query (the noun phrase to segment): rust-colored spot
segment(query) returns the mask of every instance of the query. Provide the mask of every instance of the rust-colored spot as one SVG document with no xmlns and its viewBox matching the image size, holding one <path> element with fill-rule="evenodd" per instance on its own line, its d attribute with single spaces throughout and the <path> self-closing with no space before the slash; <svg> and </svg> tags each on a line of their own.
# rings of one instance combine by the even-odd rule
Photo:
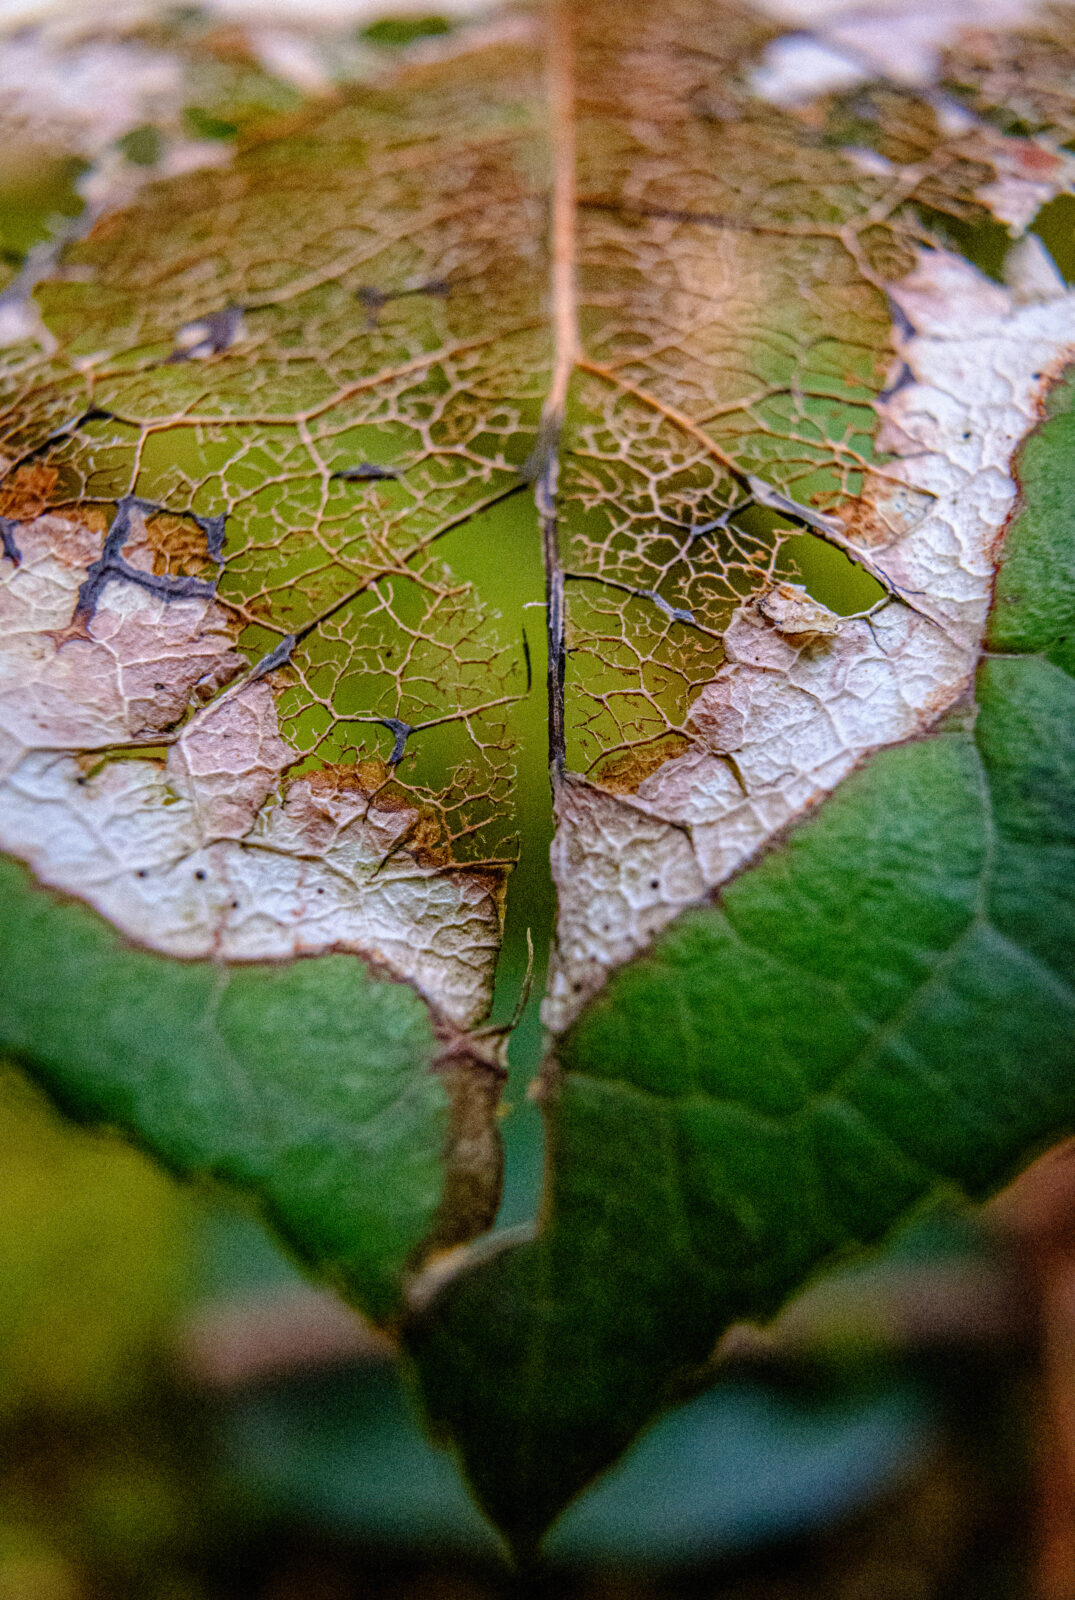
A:
<svg viewBox="0 0 1075 1600">
<path fill-rule="evenodd" d="M 483 887 L 498 904 L 502 904 L 505 898 L 508 877 L 511 870 L 511 866 L 498 864 L 486 865 L 465 866 L 470 879 Z"/>
<path fill-rule="evenodd" d="M 451 848 L 444 843 L 444 830 L 440 819 L 432 811 L 422 810 L 419 815 L 408 842 L 408 849 L 419 865 L 430 867 L 446 867 L 453 863 Z"/>
<path fill-rule="evenodd" d="M 159 512 L 145 519 L 145 539 L 153 558 L 152 570 L 156 575 L 179 576 L 203 576 L 207 567 L 213 566 L 208 553 L 205 531 L 190 519 Z"/>
<path fill-rule="evenodd" d="M 224 24 L 212 28 L 202 35 L 199 41 L 199 47 L 219 61 L 232 65 L 255 66 L 259 64 L 256 52 L 252 46 L 246 29 L 240 25 Z"/>
<path fill-rule="evenodd" d="M 58 468 L 39 462 L 22 464 L 6 477 L 0 490 L 0 515 L 21 522 L 33 520 L 54 504 L 59 475 Z"/>
<path fill-rule="evenodd" d="M 669 734 L 646 745 L 610 757 L 599 763 L 590 774 L 591 781 L 610 794 L 629 794 L 637 792 L 640 785 L 666 762 L 685 753 L 691 742 L 680 734 Z"/>
<path fill-rule="evenodd" d="M 1030 139 L 1023 141 L 1009 141 L 1006 147 L 1013 159 L 1013 163 L 1020 171 L 1028 176 L 1052 177 L 1060 168 L 1062 163 L 1060 157 Z"/>
<path fill-rule="evenodd" d="M 415 810 L 415 802 L 393 779 L 392 769 L 387 762 L 375 757 L 352 763 L 327 763 L 306 775 L 304 779 L 313 794 L 320 794 L 329 796 L 348 793 L 377 798 L 377 809 L 385 811 Z"/>
<path fill-rule="evenodd" d="M 327 798 L 347 794 L 371 800 L 374 812 L 408 812 L 414 819 L 405 836 L 404 849 L 419 866 L 438 869 L 450 868 L 467 871 L 471 878 L 482 885 L 499 906 L 503 902 L 508 870 L 500 864 L 476 863 L 472 865 L 456 859 L 442 817 L 434 807 L 425 805 L 394 777 L 394 769 L 388 762 L 375 757 L 352 763 L 327 763 L 317 770 L 304 775 L 302 780 L 313 795 Z"/>
<path fill-rule="evenodd" d="M 894 477 L 889 478 L 879 473 L 868 476 L 858 497 L 840 509 L 837 514 L 843 523 L 849 542 L 863 550 L 883 549 L 909 536 L 928 513 L 934 501 L 929 494 Z"/>
</svg>

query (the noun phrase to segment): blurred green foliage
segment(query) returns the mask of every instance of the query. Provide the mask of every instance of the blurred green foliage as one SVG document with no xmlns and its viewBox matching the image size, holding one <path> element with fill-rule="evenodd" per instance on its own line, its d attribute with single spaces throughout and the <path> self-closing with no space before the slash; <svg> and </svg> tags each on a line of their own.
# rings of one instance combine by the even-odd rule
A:
<svg viewBox="0 0 1075 1600">
<path fill-rule="evenodd" d="M 147 1369 L 160 1359 L 188 1290 L 192 1258 L 191 1199 L 157 1167 L 118 1138 L 102 1133 L 74 1133 L 17 1070 L 5 1065 L 0 1078 L 0 1425 L 27 1410 L 110 1409 L 130 1399 L 145 1382 Z"/>
<path fill-rule="evenodd" d="M 376 1362 L 321 1373 L 301 1370 L 229 1393 L 200 1393 L 175 1359 L 187 1320 L 203 1300 L 253 1306 L 296 1292 L 298 1274 L 254 1218 L 177 1184 L 117 1138 L 64 1124 L 14 1067 L 0 1072 L 0 1600 L 348 1600 L 359 1595 L 395 1600 L 432 1595 L 501 1600 L 517 1593 L 449 1458 L 427 1443 L 390 1365 Z M 933 1600 L 991 1505 L 977 1475 L 1010 1474 L 1009 1456 L 972 1440 L 977 1462 L 945 1455 L 942 1418 L 984 1382 L 958 1357 L 963 1377 L 939 1383 L 929 1367 L 895 1364 L 867 1337 L 832 1322 L 825 1353 L 762 1377 L 739 1372 L 670 1414 L 564 1520 L 553 1542 L 551 1573 L 535 1593 L 603 1600 L 612 1592 L 632 1600 L 717 1594 L 780 1600 L 834 1593 L 823 1573 L 847 1567 L 871 1600 Z M 941 1211 L 897 1242 L 894 1266 L 976 1256 L 979 1237 L 960 1216 Z M 526 1207 L 526 1163 L 518 1163 L 508 1202 L 519 1213 Z M 817 1581 L 764 1579 L 763 1572 L 808 1567 L 818 1562 Z M 884 1264 L 858 1270 L 865 1305 Z M 859 1508 L 899 1492 L 900 1514 Z M 1004 1413 L 991 1402 L 982 1418 L 994 1432 Z"/>
<path fill-rule="evenodd" d="M 78 157 L 31 144 L 20 147 L 0 150 L 0 290 L 13 277 L 30 249 L 51 238 L 64 221 L 78 215 L 84 205 L 76 185 L 87 164 Z"/>
</svg>

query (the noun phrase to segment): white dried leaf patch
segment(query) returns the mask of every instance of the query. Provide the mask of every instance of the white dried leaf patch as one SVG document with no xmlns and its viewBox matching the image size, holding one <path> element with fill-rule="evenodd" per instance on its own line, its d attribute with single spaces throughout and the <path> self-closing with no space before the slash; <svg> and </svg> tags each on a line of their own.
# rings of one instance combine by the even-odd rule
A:
<svg viewBox="0 0 1075 1600">
<path fill-rule="evenodd" d="M 280 960 L 335 951 L 354 951 L 417 985 L 449 1021 L 463 1027 L 485 1011 L 500 934 L 499 894 L 482 874 L 424 863 L 407 846 L 419 812 L 364 789 L 358 777 L 282 779 L 295 754 L 280 735 L 271 681 L 233 681 L 245 665 L 234 649 L 236 620 L 211 598 L 165 598 L 122 578 L 109 580 L 84 630 L 71 627 L 80 584 L 101 552 L 102 534 L 50 515 L 18 527 L 19 565 L 5 558 L 0 567 L 0 848 L 28 862 L 41 882 L 87 901 L 133 940 L 172 956 L 233 961 Z M 138 755 L 138 744 L 166 744 L 166 758 Z"/>
<path fill-rule="evenodd" d="M 726 632 L 726 662 L 693 702 L 687 724 L 697 743 L 644 780 L 633 795 L 610 794 L 577 777 L 562 785 L 553 860 L 560 901 L 555 964 L 544 1012 L 548 1026 L 561 1031 L 605 981 L 611 969 L 639 952 L 687 905 L 706 897 L 833 788 L 867 753 L 922 732 L 967 691 L 978 655 L 1001 537 L 1015 497 L 1012 456 L 1035 423 L 1050 379 L 1075 357 L 1075 296 L 1054 281 L 1045 295 L 1040 260 L 1031 264 L 1035 287 L 998 288 L 957 255 L 923 251 L 915 271 L 891 290 L 909 332 L 896 336 L 898 364 L 880 411 L 879 448 L 897 459 L 847 511 L 848 549 L 865 557 L 892 590 L 892 600 L 868 618 L 838 619 L 784 585 L 742 606 Z M 640 846 L 649 871 L 636 864 Z"/>
<path fill-rule="evenodd" d="M 849 82 L 885 78 L 910 87 L 931 88 L 936 81 L 942 53 L 964 29 L 1010 27 L 1028 21 L 1040 8 L 1035 0 L 864 0 L 752 0 L 757 9 L 801 32 L 783 36 L 772 43 L 753 82 L 756 92 L 778 104 L 793 104 L 848 86 Z"/>
</svg>

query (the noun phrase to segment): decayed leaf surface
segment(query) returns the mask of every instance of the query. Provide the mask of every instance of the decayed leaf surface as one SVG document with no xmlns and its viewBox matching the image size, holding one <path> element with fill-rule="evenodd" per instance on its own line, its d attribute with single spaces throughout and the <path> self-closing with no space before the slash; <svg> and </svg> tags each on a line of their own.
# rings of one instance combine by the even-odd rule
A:
<svg viewBox="0 0 1075 1600">
<path fill-rule="evenodd" d="M 478 1258 L 445 1289 L 413 1334 L 420 1379 L 433 1422 L 458 1441 L 478 1495 L 522 1550 L 705 1360 L 730 1321 L 768 1315 L 820 1263 L 881 1236 L 903 1211 L 941 1189 L 984 1195 L 1032 1148 L 1071 1125 L 1073 696 L 1062 666 L 1070 625 L 1071 521 L 1060 506 L 1070 431 L 1067 396 L 1025 459 L 1026 505 L 1009 544 L 990 627 L 1006 658 L 980 658 L 999 544 L 1016 495 L 1011 456 L 1072 347 L 1072 297 L 1034 237 L 1013 249 L 1004 285 L 945 248 L 922 249 L 914 235 L 924 218 L 985 221 L 990 174 L 1011 211 L 1038 162 L 1065 186 L 1067 156 L 1046 144 L 1002 147 L 993 127 L 947 105 L 947 137 L 932 107 L 886 88 L 813 106 L 795 132 L 763 111 L 727 105 L 734 69 L 720 78 L 724 109 L 701 180 L 674 172 L 663 141 L 688 118 L 633 113 L 638 146 L 660 151 L 657 203 L 644 196 L 645 154 L 605 204 L 626 238 L 663 223 L 663 264 L 708 229 L 713 317 L 725 346 L 714 383 L 742 380 L 751 286 L 791 262 L 775 302 L 786 320 L 753 335 L 784 381 L 748 368 L 755 389 L 728 429 L 712 396 L 677 403 L 679 438 L 694 437 L 697 419 L 741 473 L 727 490 L 848 543 L 889 596 L 866 617 L 842 620 L 786 583 L 761 586 L 725 621 L 721 665 L 689 703 L 690 749 L 607 782 L 562 781 L 553 859 L 560 893 L 558 963 L 545 1013 L 564 1033 L 547 1089 L 551 1171 L 539 1238 Z M 863 439 L 850 433 L 859 395 L 809 371 L 835 354 L 831 302 L 822 341 L 808 318 L 820 297 L 857 309 L 855 352 L 888 350 Z M 848 183 L 835 219 L 807 179 L 843 170 L 814 130 L 843 130 L 854 117 L 872 143 L 847 155 L 879 188 Z M 657 407 L 670 338 L 641 382 L 647 356 L 620 328 L 635 405 Z M 739 870 L 770 840 L 777 848 L 726 886 L 712 909 L 680 911 Z M 736 160 L 766 172 L 765 198 L 743 207 Z M 638 19 L 623 55 L 660 47 L 661 23 Z M 786 826 L 850 773 L 818 816 L 784 838 Z M 883 284 L 887 327 L 879 337 L 864 313 Z M 636 437 L 617 454 L 626 475 L 642 453 Z M 649 81 L 675 82 L 672 47 Z M 765 243 L 752 275 L 741 270 L 756 233 Z M 690 627 L 691 591 L 680 590 L 678 624 Z M 791 168 L 794 200 L 772 182 Z M 608 65 L 582 82 L 616 83 Z M 743 144 L 724 147 L 727 120 Z"/>
<path fill-rule="evenodd" d="M 1027 449 L 1026 499 L 991 612 L 996 659 L 980 657 L 1020 447 L 1075 348 L 1075 300 L 1031 224 L 1074 185 L 1062 97 L 1045 55 L 1067 51 L 1061 21 L 1018 42 L 916 20 L 789 41 L 771 19 L 718 0 L 631 1 L 528 12 L 244 138 L 231 160 L 147 187 L 66 249 L 36 295 L 37 335 L 10 349 L 1 510 L 0 847 L 33 869 L 12 866 L 5 1039 L 78 1114 L 124 1125 L 182 1171 L 216 1173 L 257 1192 L 301 1251 L 382 1315 L 432 1243 L 464 1238 L 487 1221 L 495 1191 L 496 1038 L 483 1034 L 512 850 L 511 707 L 530 687 L 529 646 L 516 618 L 497 624 L 462 571 L 510 497 L 531 496 L 544 563 L 557 933 L 545 1010 L 561 1066 L 547 1077 L 552 1174 L 538 1241 L 441 1263 L 414 1287 L 412 1344 L 432 1418 L 456 1436 L 485 1505 L 522 1545 L 630 1438 L 731 1318 L 766 1314 L 820 1260 L 876 1236 L 939 1183 L 981 1193 L 1071 1115 L 1067 842 L 1069 537 L 1056 485 L 1069 422 L 1059 413 Z"/>
<path fill-rule="evenodd" d="M 725 889 L 715 907 L 688 912 L 617 976 L 559 1044 L 563 1075 L 550 1111 L 552 1175 L 542 1236 L 494 1257 L 450 1285 L 416 1334 L 415 1348 L 431 1416 L 462 1443 L 470 1476 L 490 1512 L 525 1548 L 711 1352 L 718 1332 L 737 1319 L 767 1317 L 818 1264 L 880 1237 L 903 1211 L 940 1191 L 985 1196 L 1032 1150 L 1072 1127 L 1075 929 L 1075 692 L 1064 656 L 1075 620 L 1070 587 L 1074 567 L 1070 504 L 1058 505 L 1072 462 L 1071 388 L 1065 386 L 1062 411 L 1027 452 L 1026 507 L 1012 534 L 992 629 L 1005 654 L 986 657 L 977 672 L 976 701 L 927 737 L 869 758 L 815 818 Z M 1046 590 L 1033 580 L 1050 556 L 1058 558 Z"/>
<path fill-rule="evenodd" d="M 16 348 L 5 434 L 1 843 L 50 886 L 85 900 L 137 944 L 196 964 L 185 978 L 122 951 L 102 928 L 95 958 L 113 966 L 118 1015 L 144 1014 L 141 989 L 190 983 L 173 1059 L 136 1031 L 81 1109 L 128 1124 L 177 1166 L 224 1173 L 261 1191 L 304 1253 L 350 1275 L 354 1294 L 380 1312 L 423 1239 L 451 1240 L 489 1222 L 496 1200 L 500 1164 L 492 1121 L 500 1070 L 492 1046 L 467 1034 L 486 1009 L 499 936 L 507 859 L 502 814 L 508 767 L 501 716 L 519 690 L 470 586 L 454 580 L 436 548 L 449 531 L 520 484 L 506 451 L 527 401 L 541 318 L 506 279 L 500 330 L 486 314 L 493 225 L 529 201 L 489 152 L 518 142 L 510 113 L 519 93 L 508 57 L 493 95 L 471 80 L 313 114 L 300 136 L 255 145 L 233 163 L 154 190 L 65 255 L 68 276 L 38 294 L 49 337 L 44 352 Z M 310 1066 L 323 1027 L 296 1035 L 263 968 L 265 1023 L 230 1103 L 228 1045 L 214 1036 L 200 1053 L 183 1044 L 218 990 L 252 982 L 239 965 L 299 957 L 291 982 L 329 985 L 356 1056 L 355 1094 L 333 1097 L 322 1135 L 340 1154 L 296 1161 L 289 1140 L 342 1070 L 341 1045 Z M 8 1044 L 66 1067 L 68 1038 L 52 1039 L 33 990 L 9 973 Z M 382 1011 L 401 1019 L 411 1084 L 379 1065 Z M 43 995 L 70 979 L 57 938 L 35 942 Z M 189 1148 L 184 1135 L 191 1093 L 229 1104 Z M 256 1160 L 235 1159 L 232 1142 L 250 1116 L 267 1119 Z M 459 159 L 441 167 L 440 127 L 455 120 Z M 339 964 L 344 951 L 371 963 L 372 979 Z M 129 1104 L 125 1073 L 156 1085 Z M 283 1198 L 270 1174 L 291 1171 Z"/>
</svg>

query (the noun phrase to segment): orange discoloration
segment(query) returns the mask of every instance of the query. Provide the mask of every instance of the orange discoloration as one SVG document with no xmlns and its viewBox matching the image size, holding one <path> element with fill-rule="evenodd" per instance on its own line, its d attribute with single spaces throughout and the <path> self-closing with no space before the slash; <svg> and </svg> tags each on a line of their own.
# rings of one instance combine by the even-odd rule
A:
<svg viewBox="0 0 1075 1600">
<path fill-rule="evenodd" d="M 225 24 L 210 29 L 201 39 L 200 44 L 207 54 L 224 63 L 245 66 L 255 66 L 259 64 L 257 54 L 252 45 L 247 30 L 239 24 Z"/>
<path fill-rule="evenodd" d="M 690 747 L 690 741 L 681 735 L 671 734 L 645 746 L 610 757 L 600 763 L 591 774 L 592 781 L 611 794 L 635 794 L 641 784 L 667 761 L 684 754 Z"/>
<path fill-rule="evenodd" d="M 207 568 L 215 570 L 215 566 L 208 554 L 205 531 L 190 519 L 165 513 L 145 518 L 145 541 L 152 554 L 152 570 L 156 575 L 205 577 Z"/>
<path fill-rule="evenodd" d="M 0 490 L 0 515 L 20 522 L 32 520 L 54 505 L 59 476 L 58 468 L 39 462 L 29 462 L 18 467 L 6 477 Z"/>
<path fill-rule="evenodd" d="M 393 783 L 392 769 L 387 763 L 375 757 L 352 763 L 327 763 L 318 769 L 305 775 L 304 780 L 314 795 L 359 794 L 368 797 L 376 796 L 377 809 L 385 811 L 414 810 L 414 800 Z"/>
</svg>

